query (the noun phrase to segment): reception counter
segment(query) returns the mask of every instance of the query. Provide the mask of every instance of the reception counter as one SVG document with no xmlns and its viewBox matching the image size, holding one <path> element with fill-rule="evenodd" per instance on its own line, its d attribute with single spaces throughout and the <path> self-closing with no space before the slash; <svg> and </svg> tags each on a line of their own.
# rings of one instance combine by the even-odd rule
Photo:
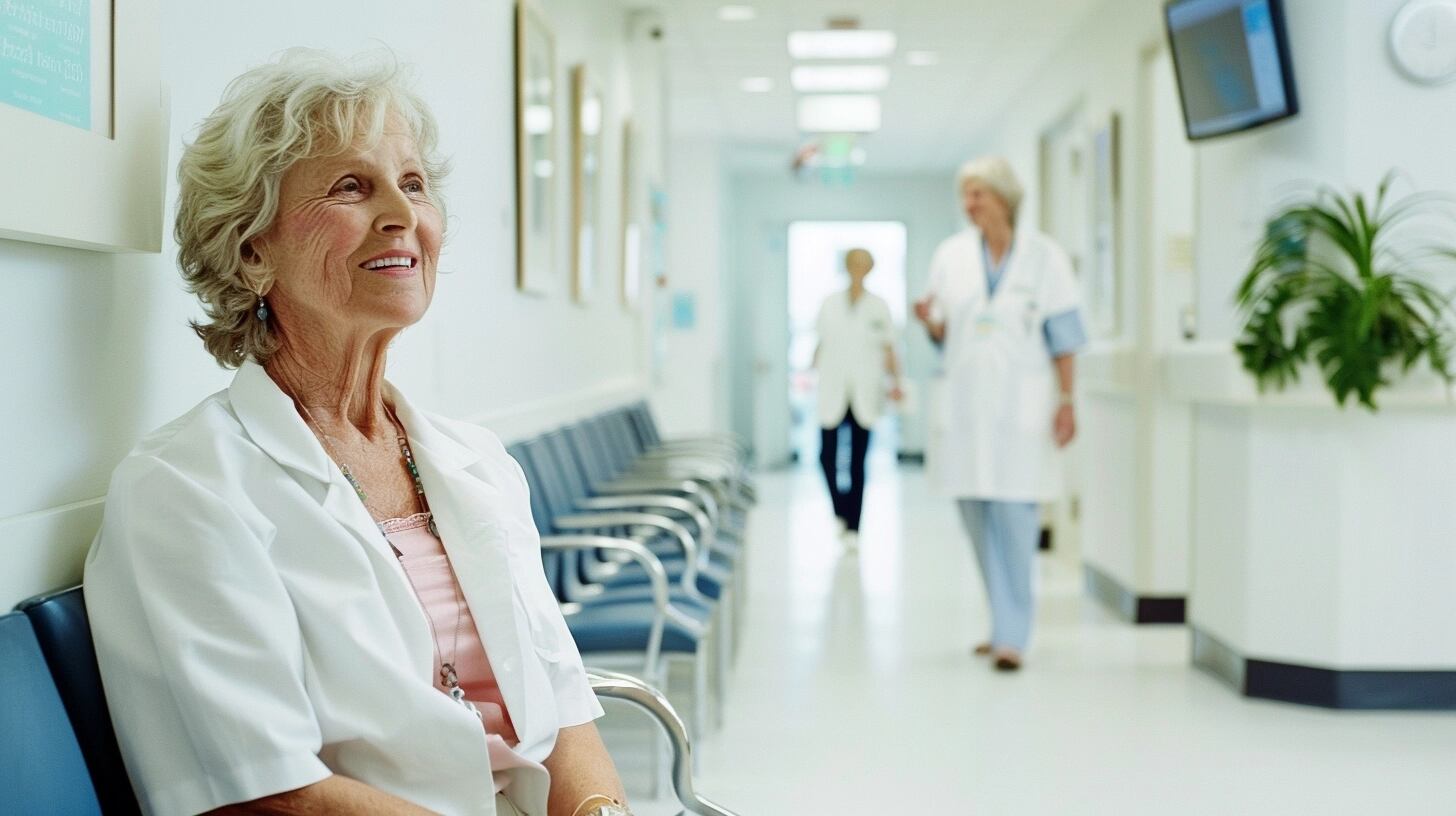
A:
<svg viewBox="0 0 1456 816">
<path fill-rule="evenodd" d="M 1163 358 L 1162 378 L 1168 397 L 1191 406 L 1191 491 L 1188 625 L 1193 629 L 1193 659 L 1248 695 L 1337 708 L 1456 709 L 1456 415 L 1456 401 L 1442 382 L 1430 375 L 1411 377 L 1376 397 L 1381 411 L 1336 406 L 1314 371 L 1294 390 L 1261 396 L 1231 350 L 1207 347 Z"/>
</svg>

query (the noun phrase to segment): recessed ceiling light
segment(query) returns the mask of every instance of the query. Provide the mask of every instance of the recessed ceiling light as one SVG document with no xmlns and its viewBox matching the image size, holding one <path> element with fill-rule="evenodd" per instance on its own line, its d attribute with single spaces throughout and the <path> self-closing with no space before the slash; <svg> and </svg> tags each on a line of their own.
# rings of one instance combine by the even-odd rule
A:
<svg viewBox="0 0 1456 816">
<path fill-rule="evenodd" d="M 883 65 L 800 65 L 791 70 L 791 83 L 796 91 L 807 93 L 832 92 L 869 92 L 881 90 L 888 84 L 889 72 Z"/>
<path fill-rule="evenodd" d="M 878 130 L 881 125 L 881 105 L 878 96 L 866 94 L 837 94 L 833 95 L 811 95 L 801 97 L 798 102 L 797 118 L 799 129 L 804 132 L 852 133 L 863 133 Z"/>
<path fill-rule="evenodd" d="M 774 81 L 768 77 L 748 77 L 740 80 L 739 86 L 742 91 L 748 93 L 767 93 L 772 91 L 774 87 Z"/>
<path fill-rule="evenodd" d="M 789 33 L 788 48 L 791 56 L 796 59 L 877 59 L 886 57 L 893 53 L 896 47 L 896 36 L 893 32 L 881 30 L 822 30 L 818 31 L 797 31 Z"/>
<path fill-rule="evenodd" d="M 717 14 L 719 20 L 726 22 L 744 22 L 756 19 L 756 11 L 752 6 L 742 5 L 724 5 L 719 8 Z"/>
</svg>

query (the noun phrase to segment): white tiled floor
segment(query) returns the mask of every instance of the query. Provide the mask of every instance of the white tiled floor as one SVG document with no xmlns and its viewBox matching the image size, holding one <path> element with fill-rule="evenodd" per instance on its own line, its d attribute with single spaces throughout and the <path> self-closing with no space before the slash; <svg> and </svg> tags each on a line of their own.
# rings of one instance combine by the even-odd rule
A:
<svg viewBox="0 0 1456 816">
<path fill-rule="evenodd" d="M 1084 596 L 1078 564 L 1066 555 L 1042 558 L 1038 634 L 1022 673 L 998 675 L 968 650 L 988 626 L 981 590 L 950 501 L 930 495 L 922 473 L 878 455 L 872 463 L 860 553 L 844 554 L 834 537 L 820 475 L 808 468 L 759 476 L 760 504 L 754 517 L 750 610 L 738 661 L 733 670 L 724 728 L 701 743 L 700 792 L 746 816 L 826 816 L 845 814 L 1456 814 L 1456 715 L 1338 712 L 1247 700 L 1188 664 L 1188 639 L 1183 627 L 1136 627 L 1114 620 Z M 659 813 L 656 804 L 644 802 L 638 811 Z"/>
</svg>

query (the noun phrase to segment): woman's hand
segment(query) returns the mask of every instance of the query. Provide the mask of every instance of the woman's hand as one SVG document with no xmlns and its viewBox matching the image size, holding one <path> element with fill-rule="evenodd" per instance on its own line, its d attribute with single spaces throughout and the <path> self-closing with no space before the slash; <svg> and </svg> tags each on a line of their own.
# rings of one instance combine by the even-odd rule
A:
<svg viewBox="0 0 1456 816">
<path fill-rule="evenodd" d="M 1064 448 L 1076 437 L 1076 421 L 1074 409 L 1072 403 L 1062 403 L 1056 412 L 1054 420 L 1054 440 L 1059 448 Z"/>
<path fill-rule="evenodd" d="M 928 296 L 914 303 L 914 313 L 916 317 L 920 322 L 928 327 L 931 327 L 931 311 L 933 303 L 933 296 Z"/>
<path fill-rule="evenodd" d="M 943 343 L 945 335 L 945 324 L 933 322 L 932 309 L 934 301 L 933 295 L 929 295 L 914 303 L 914 312 L 917 320 L 924 325 L 932 342 L 939 344 Z"/>
</svg>

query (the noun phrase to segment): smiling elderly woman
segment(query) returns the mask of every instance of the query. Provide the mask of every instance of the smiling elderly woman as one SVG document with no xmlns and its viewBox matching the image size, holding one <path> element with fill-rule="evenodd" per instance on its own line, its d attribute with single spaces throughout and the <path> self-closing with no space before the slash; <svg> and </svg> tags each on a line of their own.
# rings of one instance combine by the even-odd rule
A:
<svg viewBox="0 0 1456 816">
<path fill-rule="evenodd" d="M 417 410 L 383 379 L 389 342 L 423 317 L 433 297 L 444 222 L 434 120 L 389 57 L 343 62 L 316 52 L 295 52 L 238 78 L 182 157 L 176 232 L 183 275 L 207 312 L 194 329 L 220 364 L 238 369 L 231 386 L 144 439 L 115 471 L 101 530 L 86 561 L 86 596 L 110 709 L 135 790 L 146 813 L 273 812 L 532 814 L 624 813 L 620 781 L 592 722 L 601 712 L 543 572 L 523 474 L 490 432 Z"/>
</svg>

